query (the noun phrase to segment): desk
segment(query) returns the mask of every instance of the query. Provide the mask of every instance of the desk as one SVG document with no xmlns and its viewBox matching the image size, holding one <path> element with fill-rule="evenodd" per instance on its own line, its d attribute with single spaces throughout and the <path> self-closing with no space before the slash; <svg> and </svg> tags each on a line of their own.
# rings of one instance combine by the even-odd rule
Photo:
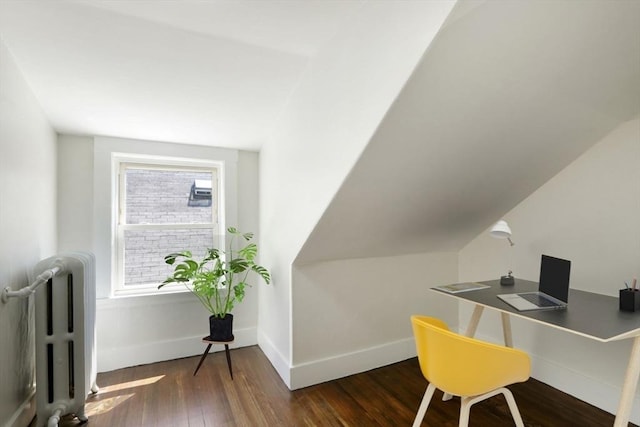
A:
<svg viewBox="0 0 640 427">
<path fill-rule="evenodd" d="M 519 312 L 498 298 L 498 294 L 536 291 L 538 286 L 537 282 L 516 279 L 514 286 L 500 286 L 499 280 L 479 282 L 490 286 L 490 288 L 452 294 L 432 288 L 432 290 L 444 295 L 476 304 L 465 335 L 474 336 L 484 308 L 489 308 L 498 311 L 501 315 L 505 345 L 512 347 L 510 316 L 514 316 L 555 328 L 601 342 L 608 342 L 626 339 L 633 339 L 633 344 L 615 420 L 614 427 L 627 426 L 640 373 L 640 313 L 626 312 L 620 311 L 618 298 L 572 289 L 569 293 L 569 307 L 564 310 L 531 311 Z M 596 320 L 594 313 L 598 313 Z"/>
</svg>

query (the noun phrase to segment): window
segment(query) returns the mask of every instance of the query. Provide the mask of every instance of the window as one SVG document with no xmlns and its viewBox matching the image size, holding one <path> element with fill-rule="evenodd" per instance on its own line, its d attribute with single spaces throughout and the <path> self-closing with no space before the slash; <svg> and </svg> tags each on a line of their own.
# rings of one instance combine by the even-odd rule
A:
<svg viewBox="0 0 640 427">
<path fill-rule="evenodd" d="M 114 167 L 117 192 L 114 256 L 114 295 L 124 295 L 184 291 L 184 286 L 167 286 L 160 290 L 156 287 L 171 273 L 171 266 L 164 264 L 164 256 L 172 252 L 190 250 L 195 254 L 203 254 L 207 248 L 220 247 L 220 218 L 222 201 L 220 195 L 220 164 L 193 161 L 162 160 L 155 158 L 133 160 L 115 157 Z"/>
</svg>

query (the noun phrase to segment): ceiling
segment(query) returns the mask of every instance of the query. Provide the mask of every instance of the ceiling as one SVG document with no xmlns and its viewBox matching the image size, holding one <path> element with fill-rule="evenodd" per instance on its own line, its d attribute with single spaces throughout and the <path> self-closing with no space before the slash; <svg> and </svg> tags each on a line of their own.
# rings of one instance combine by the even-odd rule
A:
<svg viewBox="0 0 640 427">
<path fill-rule="evenodd" d="M 0 0 L 0 35 L 10 51 L 53 127 L 61 134 L 100 135 L 218 146 L 259 151 L 311 57 L 356 14 L 363 0 L 322 1 L 318 0 L 288 1 L 221 0 L 107 1 L 87 0 L 69 1 L 30 1 Z"/>
<path fill-rule="evenodd" d="M 458 251 L 620 124 L 640 115 L 640 2 L 576 1 L 540 2 L 536 1 L 490 2 L 458 2 L 366 148 L 299 253 L 297 263 L 337 259 L 385 256 L 438 251 Z"/>
<path fill-rule="evenodd" d="M 299 253 L 297 262 L 393 255 L 434 251 L 457 251 L 619 125 L 640 114 L 640 1 L 473 1 L 459 0 L 417 67 Z M 309 62 L 356 17 L 365 0 L 268 0 L 60 1 L 0 0 L 0 35 L 55 129 L 61 133 L 111 136 L 258 150 L 267 139 Z"/>
</svg>

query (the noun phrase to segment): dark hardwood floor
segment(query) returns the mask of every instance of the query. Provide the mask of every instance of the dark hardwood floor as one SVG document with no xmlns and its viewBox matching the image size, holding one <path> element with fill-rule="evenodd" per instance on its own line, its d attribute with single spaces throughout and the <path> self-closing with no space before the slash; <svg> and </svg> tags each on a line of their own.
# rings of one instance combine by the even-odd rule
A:
<svg viewBox="0 0 640 427">
<path fill-rule="evenodd" d="M 389 366 L 295 391 L 289 391 L 259 348 L 254 346 L 232 350 L 234 380 L 230 379 L 224 352 L 210 353 L 195 378 L 193 374 L 199 357 L 193 357 L 117 370 L 98 375 L 99 395 L 88 398 L 87 411 L 90 427 L 142 426 L 192 427 L 197 426 L 330 426 L 411 426 L 427 384 L 420 372 L 416 358 Z M 511 386 L 526 426 L 612 426 L 614 416 L 535 380 Z M 505 400 L 501 395 L 472 406 L 470 426 L 480 427 L 513 425 Z M 442 394 L 437 391 L 422 426 L 458 426 L 459 399 L 441 402 Z M 66 427 L 79 425 L 77 419 L 65 419 L 59 426 Z"/>
</svg>

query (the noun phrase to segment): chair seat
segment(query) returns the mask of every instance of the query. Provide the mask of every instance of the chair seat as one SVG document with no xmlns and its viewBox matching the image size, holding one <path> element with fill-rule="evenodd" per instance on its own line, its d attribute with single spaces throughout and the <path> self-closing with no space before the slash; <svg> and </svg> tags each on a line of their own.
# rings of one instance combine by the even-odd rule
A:
<svg viewBox="0 0 640 427">
<path fill-rule="evenodd" d="M 520 350 L 494 344 L 461 335 L 450 331 L 446 323 L 436 318 L 424 316 L 411 316 L 419 363 L 422 373 L 429 383 L 424 395 L 413 425 L 419 427 L 426 413 L 430 401 L 436 388 L 446 393 L 461 396 L 461 404 L 459 426 L 467 426 L 470 414 L 472 404 L 503 393 L 517 426 L 524 426 L 513 395 L 505 386 L 526 381 L 530 376 L 530 359 L 527 353 Z"/>
</svg>

